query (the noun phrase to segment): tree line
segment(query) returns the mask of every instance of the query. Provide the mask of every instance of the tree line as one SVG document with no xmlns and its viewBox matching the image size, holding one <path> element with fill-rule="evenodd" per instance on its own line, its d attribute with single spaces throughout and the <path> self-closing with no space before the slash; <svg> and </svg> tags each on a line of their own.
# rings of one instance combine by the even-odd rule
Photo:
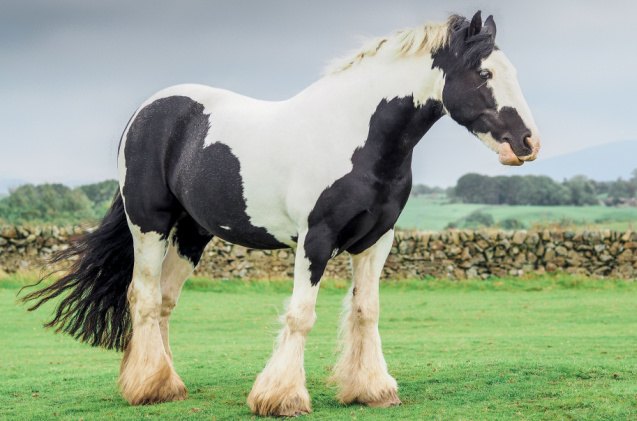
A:
<svg viewBox="0 0 637 421">
<path fill-rule="evenodd" d="M 615 181 L 595 181 L 583 176 L 577 176 L 558 182 L 549 177 L 532 175 L 518 176 L 489 176 L 473 173 L 465 174 L 457 181 L 456 185 L 446 190 L 419 185 L 413 187 L 412 194 L 423 194 L 444 193 L 452 200 L 464 203 L 520 205 L 569 205 L 578 206 L 603 204 L 609 206 L 637 204 L 637 169 L 632 172 L 632 177 L 627 180 L 619 179 Z"/>
<path fill-rule="evenodd" d="M 421 185 L 413 185 L 412 195 L 442 195 L 454 201 L 465 203 L 520 205 L 573 205 L 578 206 L 604 204 L 610 206 L 626 204 L 637 206 L 637 168 L 628 180 L 619 179 L 615 181 L 596 181 L 580 176 L 558 182 L 546 176 L 488 176 L 472 173 L 461 176 L 455 186 L 446 189 Z M 84 185 L 74 188 L 59 184 L 24 185 L 12 190 L 8 196 L 0 199 L 0 224 L 46 223 L 57 224 L 69 224 L 81 222 L 95 222 L 101 219 L 106 212 L 118 187 L 117 180 L 107 180 L 102 182 Z"/>
<path fill-rule="evenodd" d="M 118 183 L 114 180 L 108 180 L 102 182 L 71 188 L 62 184 L 23 185 L 12 190 L 8 196 L 0 199 L 0 223 L 21 224 L 28 223 L 73 224 L 81 222 L 92 222 L 101 219 L 110 206 L 111 201 L 118 188 Z"/>
</svg>

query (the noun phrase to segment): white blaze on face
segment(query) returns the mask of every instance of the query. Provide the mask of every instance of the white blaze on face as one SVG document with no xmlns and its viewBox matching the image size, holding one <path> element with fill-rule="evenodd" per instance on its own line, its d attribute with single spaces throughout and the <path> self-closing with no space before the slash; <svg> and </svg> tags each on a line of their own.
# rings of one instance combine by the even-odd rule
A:
<svg viewBox="0 0 637 421">
<path fill-rule="evenodd" d="M 488 70 L 492 73 L 493 77 L 487 81 L 487 86 L 492 90 L 497 106 L 498 111 L 504 107 L 510 107 L 515 109 L 522 119 L 525 125 L 531 132 L 530 142 L 533 149 L 532 158 L 534 159 L 540 147 L 540 139 L 539 132 L 529 108 L 524 97 L 517 78 L 517 71 L 502 51 L 494 49 L 493 53 L 483 60 L 481 68 Z M 495 140 L 488 132 L 485 136 L 479 136 L 488 146 L 497 151 L 494 147 Z"/>
</svg>

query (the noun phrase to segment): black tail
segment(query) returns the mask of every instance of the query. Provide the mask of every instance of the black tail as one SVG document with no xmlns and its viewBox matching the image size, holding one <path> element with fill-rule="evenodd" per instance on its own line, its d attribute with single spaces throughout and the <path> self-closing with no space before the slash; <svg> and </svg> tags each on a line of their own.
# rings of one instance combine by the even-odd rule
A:
<svg viewBox="0 0 637 421">
<path fill-rule="evenodd" d="M 132 237 L 128 227 L 122 199 L 118 191 L 110 209 L 97 229 L 72 242 L 68 248 L 55 254 L 52 259 L 52 263 L 59 263 L 68 259 L 76 258 L 66 275 L 44 288 L 30 293 L 23 298 L 23 302 L 35 300 L 29 311 L 35 310 L 46 302 L 63 294 L 66 294 L 59 303 L 54 316 L 45 326 L 56 328 L 56 332 L 66 332 L 82 342 L 111 349 L 124 350 L 130 337 L 131 323 L 127 300 L 127 290 L 131 281 L 134 259 Z M 37 285 L 51 275 L 47 275 L 38 281 Z"/>
</svg>

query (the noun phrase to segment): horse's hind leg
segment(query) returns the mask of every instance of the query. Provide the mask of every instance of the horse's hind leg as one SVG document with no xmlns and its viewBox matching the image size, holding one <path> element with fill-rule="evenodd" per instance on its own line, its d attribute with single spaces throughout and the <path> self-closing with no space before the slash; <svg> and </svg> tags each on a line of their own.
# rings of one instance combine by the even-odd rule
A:
<svg viewBox="0 0 637 421">
<path fill-rule="evenodd" d="M 353 284 L 349 294 L 345 298 L 345 310 L 342 321 L 341 330 L 342 353 L 334 369 L 333 379 L 338 383 L 340 390 L 338 394 L 339 400 L 344 403 L 358 402 L 373 406 L 385 407 L 400 404 L 397 392 L 397 382 L 388 372 L 381 345 L 381 341 L 378 329 L 379 311 L 379 279 L 386 259 L 391 249 L 394 230 L 390 230 L 371 247 L 360 254 L 352 256 Z"/>
<path fill-rule="evenodd" d="M 182 381 L 174 370 L 171 362 L 164 348 L 159 325 L 162 297 L 160 282 L 163 261 L 168 247 L 168 237 L 173 219 L 168 215 L 158 214 L 154 222 L 163 221 L 164 229 L 143 232 L 139 226 L 129 223 L 133 239 L 135 260 L 132 279 L 128 292 L 128 297 L 132 326 L 132 336 L 124 354 L 120 370 L 119 385 L 124 398 L 131 404 L 144 404 L 185 399 L 187 392 Z"/>
<path fill-rule="evenodd" d="M 183 284 L 192 273 L 197 265 L 205 247 L 212 237 L 202 231 L 190 216 L 185 216 L 178 221 L 171 234 L 167 253 L 162 266 L 161 283 L 162 300 L 159 325 L 163 343 L 167 355 L 172 360 L 172 354 L 169 342 L 169 320 L 172 312 L 177 303 Z"/>
</svg>

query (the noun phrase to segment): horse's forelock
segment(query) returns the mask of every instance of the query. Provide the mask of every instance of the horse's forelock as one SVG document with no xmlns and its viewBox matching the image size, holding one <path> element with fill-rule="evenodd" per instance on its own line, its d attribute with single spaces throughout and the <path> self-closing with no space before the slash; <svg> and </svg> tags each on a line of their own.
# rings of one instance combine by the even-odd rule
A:
<svg viewBox="0 0 637 421">
<path fill-rule="evenodd" d="M 492 53 L 496 47 L 493 33 L 487 28 L 483 27 L 481 32 L 467 38 L 467 32 L 471 23 L 465 17 L 458 15 L 453 15 L 448 19 L 449 41 L 449 48 L 460 61 L 458 64 L 466 68 L 474 68 L 478 67 L 481 61 Z"/>
</svg>

